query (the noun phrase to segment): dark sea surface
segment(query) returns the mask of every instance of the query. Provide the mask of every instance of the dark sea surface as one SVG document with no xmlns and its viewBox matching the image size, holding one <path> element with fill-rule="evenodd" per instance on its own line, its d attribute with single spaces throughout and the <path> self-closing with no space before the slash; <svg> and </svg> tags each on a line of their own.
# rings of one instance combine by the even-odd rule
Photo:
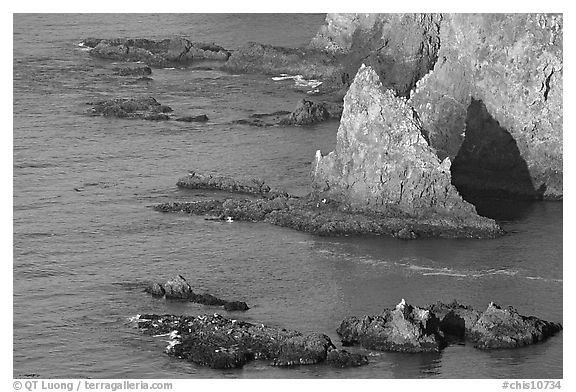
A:
<svg viewBox="0 0 576 392">
<path fill-rule="evenodd" d="M 199 192 L 176 189 L 175 182 L 191 169 L 265 178 L 270 185 L 298 194 L 307 193 L 309 165 L 317 148 L 326 153 L 335 147 L 338 122 L 329 122 L 309 128 L 287 127 L 259 128 L 229 123 L 256 113 L 292 110 L 302 93 L 291 80 L 275 81 L 265 75 L 233 75 L 217 71 L 195 71 L 184 69 L 154 69 L 151 84 L 134 84 L 105 72 L 111 63 L 93 58 L 77 44 L 85 37 L 132 37 L 163 38 L 183 35 L 195 41 L 210 41 L 232 49 L 251 41 L 294 47 L 306 45 L 322 23 L 325 15 L 220 15 L 63 15 L 16 15 L 14 19 L 13 241 L 14 377 L 34 373 L 46 378 L 275 378 L 562 378 L 562 333 L 542 344 L 516 350 L 480 351 L 468 345 L 453 345 L 438 354 L 369 353 L 370 364 L 361 368 L 338 370 L 321 365 L 282 369 L 256 361 L 239 370 L 222 371 L 204 368 L 164 355 L 162 338 L 145 337 L 128 321 L 131 316 L 148 312 L 193 314 L 226 312 L 218 308 L 155 299 L 142 292 L 142 283 L 152 279 L 162 281 L 178 273 L 188 278 L 195 291 L 247 302 L 253 309 L 232 317 L 304 331 L 321 331 L 339 343 L 335 330 L 344 316 L 374 314 L 405 299 L 416 306 L 455 299 L 483 310 L 491 301 L 516 307 L 520 312 L 562 323 L 562 203 L 516 203 L 500 206 L 496 214 L 509 234 L 496 240 L 428 240 L 410 241 L 373 237 L 324 238 L 261 223 L 231 223 L 208 221 L 196 216 L 157 213 L 149 207 L 158 202 L 189 200 Z M 211 119 L 206 123 L 157 122 L 90 117 L 84 114 L 89 101 L 149 94 L 178 112 L 192 115 L 205 114 Z"/>
</svg>

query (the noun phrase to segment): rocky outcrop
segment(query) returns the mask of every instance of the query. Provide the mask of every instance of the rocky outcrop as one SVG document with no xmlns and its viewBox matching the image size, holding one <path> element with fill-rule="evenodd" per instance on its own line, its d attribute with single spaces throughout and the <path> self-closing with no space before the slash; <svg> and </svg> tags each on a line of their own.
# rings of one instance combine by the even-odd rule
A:
<svg viewBox="0 0 576 392">
<path fill-rule="evenodd" d="M 173 110 L 168 106 L 160 104 L 154 97 L 138 97 L 136 98 L 119 98 L 89 103 L 92 107 L 88 110 L 88 114 L 97 116 L 112 117 L 131 119 L 160 120 L 167 120 L 170 118 L 168 114 Z"/>
<path fill-rule="evenodd" d="M 405 99 L 396 96 L 393 91 L 384 89 L 375 71 L 370 66 L 361 66 L 344 100 L 344 108 L 338 132 L 336 150 L 323 157 L 319 150 L 312 165 L 313 186 L 317 195 L 348 203 L 356 209 L 377 212 L 389 216 L 401 213 L 411 217 L 424 219 L 432 217 L 445 220 L 452 226 L 471 227 L 479 230 L 498 231 L 495 221 L 476 215 L 475 207 L 463 200 L 451 182 L 450 159 L 440 161 L 427 139 L 427 134 L 413 109 L 407 104 Z"/>
<path fill-rule="evenodd" d="M 342 105 L 336 103 L 322 102 L 314 102 L 303 98 L 297 105 L 294 111 L 282 121 L 282 124 L 291 125 L 310 125 L 332 119 L 339 119 L 342 112 Z"/>
<path fill-rule="evenodd" d="M 427 310 L 408 305 L 403 299 L 393 310 L 385 310 L 381 315 L 359 318 L 352 316 L 343 320 L 337 331 L 344 345 L 359 344 L 365 348 L 383 351 L 414 352 L 438 352 L 445 346 L 444 336 L 439 332 L 439 321 L 437 317 Z"/>
<path fill-rule="evenodd" d="M 486 350 L 490 349 L 513 348 L 540 342 L 554 335 L 563 328 L 559 323 L 545 321 L 533 316 L 523 316 L 511 307 L 504 309 L 493 303 L 482 313 L 455 301 L 449 304 L 437 303 L 425 308 L 420 308 L 409 305 L 403 300 L 393 310 L 387 309 L 379 315 L 358 317 L 352 316 L 344 319 L 337 330 L 344 346 L 358 344 L 366 348 L 383 351 L 421 352 L 432 351 L 439 351 L 452 342 L 468 342 L 477 348 Z"/>
<path fill-rule="evenodd" d="M 251 115 L 246 119 L 242 119 L 234 121 L 235 124 L 242 124 L 260 127 L 277 126 L 281 125 L 296 126 L 306 126 L 333 119 L 339 119 L 342 112 L 342 104 L 335 102 L 315 102 L 307 99 L 303 99 L 298 102 L 293 112 L 285 111 L 278 111 L 271 113 L 256 113 Z"/>
<path fill-rule="evenodd" d="M 230 52 L 216 44 L 192 42 L 185 38 L 171 38 L 158 41 L 146 39 L 105 39 L 89 38 L 82 41 L 83 45 L 91 48 L 90 55 L 101 58 L 123 61 L 130 61 L 135 62 L 140 61 L 155 67 L 164 67 L 176 65 L 187 65 L 201 60 L 222 61 L 228 60 Z"/>
<path fill-rule="evenodd" d="M 446 14 L 443 18 L 440 31 L 441 46 L 434 69 L 419 82 L 410 99 L 429 135 L 430 143 L 438 152 L 439 158 L 449 157 L 456 166 L 453 171 L 455 184 L 470 193 L 483 194 L 486 188 L 489 195 L 528 198 L 558 199 L 562 197 L 562 141 L 563 15 L 527 14 Z"/>
<path fill-rule="evenodd" d="M 502 234 L 501 229 L 469 226 L 462 226 L 449 219 L 439 218 L 414 218 L 401 213 L 389 214 L 356 210 L 348 205 L 329 199 L 320 199 L 312 195 L 301 198 L 288 195 L 275 195 L 269 192 L 265 198 L 246 199 L 200 200 L 189 202 L 168 202 L 155 205 L 154 210 L 161 212 L 181 212 L 208 216 L 210 220 L 264 222 L 322 236 L 331 236 L 373 234 L 407 239 L 405 233 L 409 233 L 409 239 L 437 237 L 452 238 L 493 238 Z"/>
<path fill-rule="evenodd" d="M 339 76 L 325 82 L 325 88 L 347 88 L 360 65 L 364 63 L 372 67 L 379 76 L 384 87 L 392 90 L 398 95 L 407 97 L 414 86 L 436 63 L 438 50 L 440 46 L 440 26 L 442 19 L 442 14 L 328 14 L 324 25 L 310 43 L 310 47 L 324 50 L 330 53 L 340 54 L 341 67 Z"/>
<path fill-rule="evenodd" d="M 179 275 L 170 279 L 163 284 L 156 282 L 150 283 L 144 290 L 156 297 L 164 297 L 167 299 L 183 300 L 211 306 L 223 306 L 225 310 L 232 311 L 245 311 L 250 309 L 245 302 L 239 301 L 229 301 L 218 298 L 210 294 L 200 294 L 194 293 L 191 287 L 184 277 Z"/>
<path fill-rule="evenodd" d="M 200 316 L 150 315 L 138 315 L 135 319 L 139 329 L 150 335 L 159 336 L 166 336 L 170 339 L 166 351 L 169 355 L 212 368 L 239 368 L 248 362 L 254 360 L 265 360 L 274 366 L 283 366 L 306 365 L 326 362 L 337 367 L 362 365 L 368 362 L 366 357 L 358 354 L 352 354 L 336 349 L 328 336 L 318 333 L 304 334 L 297 331 L 268 327 L 263 324 L 254 324 L 238 320 L 227 319 L 217 314 Z"/>
<path fill-rule="evenodd" d="M 294 75 L 299 75 L 308 79 L 313 78 L 326 77 L 335 73 L 339 66 L 334 56 L 328 53 L 314 49 L 292 48 L 276 47 L 269 45 L 260 44 L 252 42 L 234 51 L 222 69 L 232 72 L 239 73 L 259 73 L 271 75 L 287 74 Z"/>
<path fill-rule="evenodd" d="M 210 174 L 204 174 L 194 171 L 190 171 L 188 175 L 179 179 L 176 185 L 181 188 L 194 189 L 198 189 L 219 190 L 234 193 L 239 193 L 271 197 L 285 195 L 285 193 L 273 190 L 261 179 L 245 177 L 235 178 L 228 176 L 222 176 Z"/>
<path fill-rule="evenodd" d="M 563 327 L 558 323 L 545 321 L 533 316 L 521 316 L 513 307 L 503 308 L 491 302 L 485 312 L 481 314 L 477 321 L 473 326 L 467 336 L 473 343 L 475 348 L 484 349 L 514 348 L 536 343 L 544 340 L 560 331 Z"/>
<path fill-rule="evenodd" d="M 282 110 L 269 113 L 256 113 L 252 114 L 247 118 L 236 120 L 231 123 L 237 124 L 253 126 L 258 127 L 266 127 L 282 125 L 286 120 L 287 116 L 292 112 Z"/>
</svg>

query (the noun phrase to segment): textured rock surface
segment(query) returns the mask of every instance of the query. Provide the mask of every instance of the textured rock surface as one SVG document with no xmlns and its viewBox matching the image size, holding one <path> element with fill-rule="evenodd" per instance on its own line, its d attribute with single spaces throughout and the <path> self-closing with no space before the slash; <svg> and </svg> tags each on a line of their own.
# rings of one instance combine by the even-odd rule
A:
<svg viewBox="0 0 576 392">
<path fill-rule="evenodd" d="M 238 368 L 252 360 L 266 360 L 275 366 L 305 365 L 326 362 L 337 367 L 362 365 L 367 363 L 367 357 L 351 354 L 337 350 L 328 336 L 318 333 L 304 334 L 297 331 L 268 327 L 262 324 L 254 324 L 237 320 L 231 320 L 215 314 L 195 317 L 167 315 L 139 315 L 135 320 L 139 328 L 148 334 L 158 336 L 169 336 L 170 340 L 166 352 L 170 355 L 213 368 Z M 328 353 L 335 351 L 328 360 Z"/>
<path fill-rule="evenodd" d="M 187 299 L 193 292 L 192 288 L 184 278 L 180 274 L 170 279 L 162 286 L 165 292 L 166 298 L 175 299 Z M 155 287 L 155 285 L 152 286 Z"/>
<path fill-rule="evenodd" d="M 227 176 L 221 176 L 209 174 L 204 174 L 192 171 L 188 175 L 179 179 L 177 183 L 177 187 L 192 189 L 206 189 L 219 190 L 236 193 L 243 193 L 264 196 L 273 196 L 284 195 L 284 193 L 273 191 L 263 180 L 255 178 L 235 178 Z"/>
<path fill-rule="evenodd" d="M 204 60 L 225 61 L 230 57 L 230 52 L 218 45 L 205 43 L 192 42 L 185 38 L 173 38 L 156 41 L 145 39 L 123 39 L 121 38 L 109 40 L 105 39 L 89 38 L 82 41 L 83 45 L 92 48 L 90 54 L 96 57 L 124 61 L 141 61 L 151 66 L 162 67 L 178 64 L 183 65 L 189 64 L 195 61 Z"/>
<path fill-rule="evenodd" d="M 481 191 L 491 178 L 498 184 L 497 188 L 514 196 L 522 191 L 528 197 L 562 198 L 562 141 L 563 15 L 525 14 L 446 14 L 442 20 L 440 32 L 441 47 L 433 71 L 421 80 L 412 95 L 411 101 L 429 134 L 431 145 L 437 149 L 440 158 L 457 156 L 464 139 L 472 138 L 464 146 L 463 166 L 479 166 L 481 170 L 464 173 L 462 181 L 469 187 L 474 186 L 474 177 L 480 177 L 475 190 Z M 478 117 L 486 117 L 481 108 L 468 109 L 473 98 L 482 102 L 489 114 L 502 130 L 494 126 L 479 125 Z M 515 170 L 528 173 L 529 185 L 520 190 L 517 182 L 507 180 L 518 176 Z M 511 165 L 510 156 L 514 152 L 524 165 Z M 495 147 L 498 152 L 506 151 L 502 162 L 500 153 L 494 153 Z M 510 173 L 507 178 L 501 176 Z"/>
<path fill-rule="evenodd" d="M 385 351 L 404 351 L 408 352 L 437 351 L 454 341 L 471 343 L 477 348 L 486 350 L 490 349 L 513 348 L 540 342 L 562 330 L 561 324 L 543 320 L 533 316 L 523 316 L 511 307 L 505 309 L 491 303 L 485 312 L 479 312 L 470 307 L 462 305 L 455 301 L 449 304 L 439 302 L 425 308 L 419 308 L 408 305 L 403 301 L 392 310 L 386 309 L 381 315 L 357 317 L 351 316 L 344 319 L 337 331 L 344 345 L 358 344 L 366 348 Z"/>
<path fill-rule="evenodd" d="M 381 315 L 359 318 L 352 316 L 343 320 L 337 331 L 345 345 L 359 344 L 365 348 L 383 351 L 416 352 L 432 352 L 439 351 L 446 345 L 443 335 L 439 333 L 439 321 L 437 317 L 427 310 L 408 305 L 403 301 L 392 310 L 385 310 Z"/>
<path fill-rule="evenodd" d="M 503 308 L 491 302 L 486 310 L 479 318 L 470 331 L 468 338 L 473 342 L 475 347 L 481 349 L 494 349 L 519 347 L 539 342 L 553 335 L 562 329 L 561 324 L 545 321 L 533 316 L 521 316 L 513 307 Z"/>
<path fill-rule="evenodd" d="M 100 115 L 106 117 L 113 117 L 131 119 L 160 120 L 169 120 L 170 118 L 167 113 L 173 112 L 169 106 L 160 104 L 154 97 L 138 97 L 136 98 L 119 98 L 96 102 L 87 104 L 93 106 L 88 110 L 88 114 L 96 116 Z"/>
<path fill-rule="evenodd" d="M 439 328 L 444 334 L 455 336 L 459 338 L 463 338 L 471 332 L 472 328 L 479 318 L 481 313 L 467 306 L 460 304 L 456 301 L 451 302 L 453 303 L 446 304 L 439 302 L 426 308 L 440 320 Z"/>
<path fill-rule="evenodd" d="M 150 283 L 144 290 L 156 297 L 165 297 L 168 299 L 172 299 L 183 300 L 211 306 L 223 306 L 225 310 L 232 311 L 245 311 L 250 309 L 245 302 L 239 301 L 229 301 L 218 298 L 210 294 L 200 294 L 194 293 L 191 287 L 184 277 L 178 275 L 161 284 L 156 282 Z"/>
<path fill-rule="evenodd" d="M 306 78 L 315 78 L 328 76 L 333 74 L 338 67 L 333 55 L 318 50 L 310 49 L 301 49 L 277 47 L 255 43 L 248 43 L 248 44 L 234 51 L 222 69 L 232 72 L 245 73 L 259 73 L 275 75 L 283 74 L 300 75 Z"/>
<path fill-rule="evenodd" d="M 497 228 L 465 226 L 451 219 L 441 218 L 415 218 L 402 214 L 387 215 L 374 212 L 358 211 L 345 204 L 326 199 L 319 199 L 313 196 L 302 198 L 287 196 L 272 197 L 268 194 L 266 198 L 249 199 L 201 200 L 190 202 L 169 202 L 155 205 L 154 210 L 161 212 L 184 212 L 197 215 L 206 215 L 212 217 L 207 219 L 235 221 L 263 222 L 323 236 L 355 235 L 372 234 L 403 238 L 403 233 L 408 232 L 411 239 L 436 237 L 453 238 L 495 238 L 503 233 Z"/>
<path fill-rule="evenodd" d="M 364 365 L 368 364 L 368 360 L 367 356 L 357 353 L 351 353 L 345 350 L 333 349 L 328 352 L 326 360 L 328 363 L 334 367 L 340 368 L 355 367 Z"/>
<path fill-rule="evenodd" d="M 311 47 L 325 50 L 331 53 L 339 53 L 342 65 L 339 76 L 325 83 L 334 87 L 347 87 L 362 63 L 370 66 L 376 71 L 385 87 L 393 90 L 399 95 L 407 97 L 418 80 L 434 66 L 440 44 L 439 33 L 442 15 L 438 14 L 328 14 L 324 25 L 310 43 Z"/>
<path fill-rule="evenodd" d="M 412 108 L 390 90 L 384 89 L 372 67 L 362 66 L 344 99 L 344 108 L 337 136 L 336 150 L 323 157 L 318 151 L 312 168 L 313 184 L 317 193 L 348 203 L 361 210 L 377 211 L 388 214 L 401 212 L 413 217 L 441 216 L 448 220 L 453 219 L 456 224 L 490 230 L 497 230 L 496 222 L 477 215 L 474 207 L 463 200 L 451 183 L 450 160 L 440 161 L 428 143 L 426 134 Z"/>
<path fill-rule="evenodd" d="M 282 124 L 293 125 L 310 125 L 330 119 L 336 119 L 340 118 L 342 111 L 342 106 L 336 103 L 322 102 L 314 102 L 303 98 L 297 105 L 294 111 L 282 121 Z"/>
</svg>

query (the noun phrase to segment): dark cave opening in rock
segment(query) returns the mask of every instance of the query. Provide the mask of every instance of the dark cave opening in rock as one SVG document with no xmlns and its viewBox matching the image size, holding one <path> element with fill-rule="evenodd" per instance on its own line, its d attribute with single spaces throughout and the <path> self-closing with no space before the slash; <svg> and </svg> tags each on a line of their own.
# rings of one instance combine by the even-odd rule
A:
<svg viewBox="0 0 576 392">
<path fill-rule="evenodd" d="M 530 207 L 530 201 L 541 200 L 545 189 L 535 189 L 526 162 L 522 157 L 513 136 L 492 117 L 481 100 L 472 99 L 467 111 L 465 138 L 460 149 L 451 166 L 452 182 L 464 199 L 475 205 L 479 214 L 497 219 L 512 220 L 522 218 Z"/>
</svg>

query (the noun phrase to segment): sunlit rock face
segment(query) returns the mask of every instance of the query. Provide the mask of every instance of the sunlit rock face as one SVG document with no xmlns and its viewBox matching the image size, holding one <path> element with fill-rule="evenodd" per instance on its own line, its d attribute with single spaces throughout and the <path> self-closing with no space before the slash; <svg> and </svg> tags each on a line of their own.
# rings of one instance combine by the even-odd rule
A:
<svg viewBox="0 0 576 392">
<path fill-rule="evenodd" d="M 418 113 L 424 127 L 428 132 L 431 144 L 437 151 L 440 158 L 448 157 L 459 164 L 453 170 L 458 188 L 463 187 L 468 192 L 482 192 L 487 188 L 489 195 L 533 198 L 562 199 L 562 139 L 563 15 L 527 14 L 445 14 L 441 23 L 438 59 L 432 71 L 418 82 L 409 101 Z"/>
<path fill-rule="evenodd" d="M 317 193 L 347 203 L 355 208 L 393 214 L 402 214 L 424 218 L 438 216 L 466 220 L 468 224 L 495 225 L 492 221 L 478 216 L 473 206 L 462 199 L 451 182 L 449 159 L 440 160 L 435 151 L 429 144 L 424 130 L 416 114 L 403 97 L 398 97 L 390 90 L 384 89 L 375 71 L 370 66 L 361 66 L 344 100 L 344 108 L 338 132 L 336 150 L 325 156 L 318 152 L 312 166 L 313 185 Z"/>
<path fill-rule="evenodd" d="M 512 198 L 544 199 L 561 199 L 563 192 L 562 147 L 563 113 L 562 95 L 563 65 L 563 16 L 550 14 L 328 14 L 325 23 L 309 45 L 340 57 L 341 68 L 333 80 L 326 80 L 323 87 L 346 90 L 360 64 L 370 65 L 376 72 L 383 86 L 401 96 L 409 97 L 411 106 L 415 109 L 429 137 L 429 142 L 441 160 L 447 157 L 459 164 L 453 168 L 454 183 L 463 193 Z"/>
</svg>

